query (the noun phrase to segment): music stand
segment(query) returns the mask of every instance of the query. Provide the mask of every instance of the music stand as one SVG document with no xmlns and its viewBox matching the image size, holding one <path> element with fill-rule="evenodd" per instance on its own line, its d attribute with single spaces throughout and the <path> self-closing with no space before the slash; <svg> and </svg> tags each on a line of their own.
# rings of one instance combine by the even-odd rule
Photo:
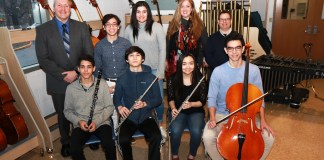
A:
<svg viewBox="0 0 324 160">
<path fill-rule="evenodd" d="M 313 44 L 311 43 L 304 43 L 304 47 L 306 54 L 307 59 L 306 60 L 307 64 L 310 64 L 312 62 L 311 55 L 311 49 Z M 318 95 L 315 89 L 315 87 L 311 79 L 307 79 L 306 82 L 305 88 L 312 88 L 313 93 L 314 91 L 315 97 L 316 98 L 317 98 L 323 101 L 324 101 L 324 98 L 323 98 L 319 96 Z"/>
</svg>

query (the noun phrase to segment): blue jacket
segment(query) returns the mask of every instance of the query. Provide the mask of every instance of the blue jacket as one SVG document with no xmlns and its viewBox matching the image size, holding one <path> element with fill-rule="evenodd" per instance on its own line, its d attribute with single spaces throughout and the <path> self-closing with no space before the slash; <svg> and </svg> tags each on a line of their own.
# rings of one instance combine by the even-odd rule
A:
<svg viewBox="0 0 324 160">
<path fill-rule="evenodd" d="M 142 64 L 143 72 L 131 72 L 129 67 L 124 74 L 119 77 L 116 83 L 115 92 L 113 98 L 114 104 L 117 110 L 117 106 L 123 106 L 129 109 L 133 106 L 135 102 L 145 91 L 155 78 L 155 77 L 151 72 L 151 68 Z M 162 100 L 158 83 L 158 80 L 154 84 L 144 96 L 141 101 L 146 102 L 147 106 L 143 108 L 131 111 L 133 112 L 127 118 L 136 124 L 140 124 L 149 117 L 152 117 L 152 110 L 154 109 L 162 103 Z"/>
</svg>

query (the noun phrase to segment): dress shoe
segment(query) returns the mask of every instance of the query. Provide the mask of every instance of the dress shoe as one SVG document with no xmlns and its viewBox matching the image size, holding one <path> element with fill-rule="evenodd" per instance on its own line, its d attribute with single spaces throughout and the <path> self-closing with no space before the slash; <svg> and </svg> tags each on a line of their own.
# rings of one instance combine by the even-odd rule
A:
<svg viewBox="0 0 324 160">
<path fill-rule="evenodd" d="M 89 144 L 89 146 L 91 150 L 95 150 L 99 149 L 99 143 L 95 143 L 93 144 Z"/>
<path fill-rule="evenodd" d="M 172 156 L 172 160 L 179 160 L 179 156 Z"/>
<path fill-rule="evenodd" d="M 130 138 L 131 145 L 132 144 L 136 144 L 136 139 L 132 137 L 133 138 Z"/>
<path fill-rule="evenodd" d="M 70 156 L 70 145 L 69 144 L 65 144 L 63 145 L 62 146 L 61 150 L 61 154 L 63 157 L 67 157 Z"/>
</svg>

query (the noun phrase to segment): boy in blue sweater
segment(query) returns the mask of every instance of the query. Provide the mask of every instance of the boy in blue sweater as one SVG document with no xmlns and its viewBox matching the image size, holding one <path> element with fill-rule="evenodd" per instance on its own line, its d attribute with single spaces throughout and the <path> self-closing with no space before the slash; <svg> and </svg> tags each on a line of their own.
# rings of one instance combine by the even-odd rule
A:
<svg viewBox="0 0 324 160">
<path fill-rule="evenodd" d="M 237 83 L 242 83 L 244 79 L 245 63 L 249 63 L 242 59 L 242 55 L 245 49 L 243 36 L 237 33 L 226 36 L 224 49 L 225 53 L 229 56 L 229 61 L 215 68 L 212 73 L 209 86 L 208 97 L 208 103 L 209 113 L 210 119 L 206 125 L 204 130 L 203 137 L 205 148 L 211 159 L 216 160 L 223 159 L 222 155 L 218 152 L 218 148 L 215 147 L 217 142 L 217 138 L 224 124 L 226 124 L 227 120 L 223 121 L 222 123 L 216 124 L 222 118 L 229 114 L 226 104 L 226 94 L 231 86 Z M 267 122 L 266 122 L 264 110 L 265 106 L 263 100 L 260 109 L 260 119 L 257 119 L 256 123 L 258 127 L 262 130 L 262 137 L 264 141 L 264 151 L 262 156 L 260 159 L 265 159 L 269 153 L 273 144 L 274 140 L 274 132 Z M 261 79 L 260 72 L 257 66 L 253 64 L 249 64 L 249 71 L 248 82 L 258 87 L 259 90 L 263 93 L 262 81 Z"/>
</svg>

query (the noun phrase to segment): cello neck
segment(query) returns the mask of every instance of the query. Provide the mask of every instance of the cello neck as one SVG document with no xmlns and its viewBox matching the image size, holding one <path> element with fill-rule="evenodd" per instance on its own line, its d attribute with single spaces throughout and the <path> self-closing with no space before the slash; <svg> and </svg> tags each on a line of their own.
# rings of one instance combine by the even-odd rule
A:
<svg viewBox="0 0 324 160">
<path fill-rule="evenodd" d="M 90 0 L 89 4 L 90 2 L 94 8 L 95 7 L 97 11 L 100 18 L 101 21 L 103 19 L 103 15 L 99 7 L 97 2 L 95 1 L 97 0 Z"/>
<path fill-rule="evenodd" d="M 72 0 L 71 1 L 71 9 L 72 7 L 75 11 L 77 15 L 79 21 L 82 22 L 83 22 L 83 18 L 82 18 L 80 13 L 74 1 Z"/>
<path fill-rule="evenodd" d="M 99 7 L 96 7 L 98 14 L 101 20 L 103 19 L 103 16 L 101 11 Z"/>
<path fill-rule="evenodd" d="M 42 8 L 47 10 L 51 18 L 55 17 L 54 16 L 54 14 L 52 10 L 46 0 L 36 0 L 41 4 Z"/>
<path fill-rule="evenodd" d="M 152 2 L 156 5 L 158 15 L 159 21 L 159 22 L 162 26 L 162 21 L 160 12 L 159 5 L 157 0 L 153 0 Z"/>
<path fill-rule="evenodd" d="M 246 49 L 246 59 L 245 63 L 244 80 L 243 84 L 242 101 L 242 106 L 246 104 L 247 104 L 248 100 L 248 88 L 249 80 L 248 82 L 249 72 L 249 61 L 250 48 L 251 46 L 249 42 L 248 42 L 245 47 Z M 242 112 L 245 112 L 246 110 L 247 109 L 243 109 Z"/>
</svg>

